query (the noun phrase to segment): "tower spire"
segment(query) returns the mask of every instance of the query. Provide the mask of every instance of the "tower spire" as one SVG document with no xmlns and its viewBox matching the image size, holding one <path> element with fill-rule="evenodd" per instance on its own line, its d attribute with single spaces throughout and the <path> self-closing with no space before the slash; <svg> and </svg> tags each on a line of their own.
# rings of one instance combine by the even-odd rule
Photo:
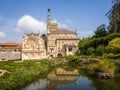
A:
<svg viewBox="0 0 120 90">
<path fill-rule="evenodd" d="M 47 20 L 47 33 L 49 33 L 49 29 L 51 20 L 50 9 L 48 9 L 48 13 Z"/>
<path fill-rule="evenodd" d="M 47 24 L 49 25 L 51 21 L 50 9 L 49 7 L 48 12 L 48 17 Z"/>
</svg>

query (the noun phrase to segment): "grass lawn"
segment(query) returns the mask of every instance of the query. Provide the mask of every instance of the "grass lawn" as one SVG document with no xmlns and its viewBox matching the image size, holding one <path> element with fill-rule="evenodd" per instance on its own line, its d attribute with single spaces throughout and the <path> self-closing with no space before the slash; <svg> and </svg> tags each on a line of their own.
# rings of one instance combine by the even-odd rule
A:
<svg viewBox="0 0 120 90">
<path fill-rule="evenodd" d="M 42 72 L 43 73 L 47 73 L 49 70 L 49 63 L 51 63 L 47 60 L 44 60 L 40 61 L 26 61 L 20 62 L 10 61 L 4 62 L 0 62 L 0 69 L 5 70 L 6 70 L 11 73 L 5 73 L 5 75 L 1 76 L 0 79 L 0 90 L 15 90 L 19 87 L 20 88 L 27 85 L 28 84 L 36 79 L 36 78 L 41 77 Z"/>
<path fill-rule="evenodd" d="M 27 67 L 25 68 L 30 67 L 31 67 L 39 65 L 43 66 L 44 65 L 47 63 L 47 60 L 43 61 L 28 61 L 30 60 L 21 62 L 14 61 L 10 61 L 0 62 L 0 69 L 6 70 L 10 72 L 14 72 L 16 69 L 24 67 L 24 68 Z"/>
</svg>

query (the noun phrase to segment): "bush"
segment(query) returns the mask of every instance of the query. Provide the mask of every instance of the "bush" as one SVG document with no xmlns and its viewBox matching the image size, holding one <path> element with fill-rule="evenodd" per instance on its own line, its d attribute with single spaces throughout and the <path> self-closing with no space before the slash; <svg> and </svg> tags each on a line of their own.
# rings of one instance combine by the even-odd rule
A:
<svg viewBox="0 0 120 90">
<path fill-rule="evenodd" d="M 102 56 L 102 55 L 105 51 L 105 46 L 103 45 L 99 45 L 96 50 L 96 54 L 100 56 Z"/>
<path fill-rule="evenodd" d="M 87 53 L 88 48 L 92 47 L 96 48 L 100 45 L 102 45 L 107 46 L 109 42 L 110 41 L 115 38 L 120 38 L 120 33 L 111 33 L 113 34 L 109 34 L 106 36 L 97 38 L 91 37 L 85 38 L 81 40 L 80 41 L 78 45 L 79 48 L 81 52 L 81 54 L 86 55 Z M 119 39 L 119 41 L 120 41 L 120 40 Z M 119 45 L 119 47 L 120 47 L 120 46 Z M 120 50 L 119 49 L 119 51 L 120 51 Z"/>
<path fill-rule="evenodd" d="M 95 49 L 92 47 L 90 47 L 88 48 L 86 53 L 88 54 L 86 55 L 93 55 L 95 53 Z"/>
<path fill-rule="evenodd" d="M 120 38 L 116 38 L 111 40 L 106 48 L 108 52 L 118 54 L 116 53 L 120 53 Z"/>
<path fill-rule="evenodd" d="M 67 57 L 66 55 L 66 60 L 70 62 L 73 62 L 78 60 L 79 58 L 79 56 L 68 55 Z"/>
<path fill-rule="evenodd" d="M 117 54 L 110 53 L 106 55 L 107 58 L 114 59 L 120 58 L 120 53 L 118 54 Z"/>
<path fill-rule="evenodd" d="M 91 66 L 93 70 L 101 72 L 110 72 L 114 73 L 115 72 L 115 68 L 116 68 L 114 63 L 108 60 L 104 60 L 100 61 L 100 62 L 96 64 L 92 64 Z"/>
<path fill-rule="evenodd" d="M 26 85 L 27 84 L 28 84 L 34 80 L 38 77 L 39 77 L 39 76 L 41 72 L 45 72 L 48 71 L 48 66 L 46 64 L 42 65 L 39 64 L 41 63 L 36 62 L 36 63 L 33 61 L 24 61 L 26 62 L 18 63 L 10 63 L 6 62 L 1 64 L 1 65 L 7 63 L 10 65 L 10 64 L 13 65 L 14 65 L 14 67 L 18 65 L 22 65 L 20 66 L 15 69 L 14 68 L 14 72 L 12 72 L 8 75 L 6 76 L 0 77 L 0 90 L 12 90 L 17 88 L 18 87 L 22 87 Z"/>
</svg>

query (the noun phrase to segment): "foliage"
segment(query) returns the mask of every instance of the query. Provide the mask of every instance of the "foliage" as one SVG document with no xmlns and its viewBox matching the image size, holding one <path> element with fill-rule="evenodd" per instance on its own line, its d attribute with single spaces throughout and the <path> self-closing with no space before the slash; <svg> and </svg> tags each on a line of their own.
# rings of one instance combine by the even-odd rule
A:
<svg viewBox="0 0 120 90">
<path fill-rule="evenodd" d="M 108 55 L 107 53 L 105 57 L 108 58 L 112 59 L 116 59 L 120 58 L 120 53 L 118 54 L 108 53 Z"/>
<path fill-rule="evenodd" d="M 108 45 L 106 49 L 110 52 L 113 53 L 118 54 L 116 53 L 120 53 L 120 38 L 116 38 L 112 40 L 111 40 Z"/>
<path fill-rule="evenodd" d="M 96 54 L 100 56 L 102 56 L 102 55 L 105 51 L 105 46 L 103 45 L 99 45 L 96 50 Z"/>
<path fill-rule="evenodd" d="M 100 62 L 96 64 L 92 64 L 91 67 L 93 70 L 103 72 L 110 72 L 114 73 L 115 72 L 115 68 L 116 68 L 114 63 L 108 60 L 104 60 L 100 61 Z"/>
<path fill-rule="evenodd" d="M 94 49 L 98 49 L 96 48 L 100 45 L 104 45 L 105 48 L 108 44 L 109 42 L 110 41 L 115 38 L 119 37 L 120 39 L 120 33 L 113 33 L 111 34 L 106 35 L 108 36 L 96 38 L 91 37 L 90 39 L 90 37 L 82 39 L 81 41 L 80 39 L 78 46 L 82 55 L 87 55 L 87 52 L 88 48 L 93 47 Z"/>
<path fill-rule="evenodd" d="M 111 9 L 106 15 L 108 16 L 110 23 L 109 28 L 108 26 L 109 32 L 109 33 L 118 32 L 120 32 L 120 1 L 118 0 L 114 0 L 114 4 Z"/>
<path fill-rule="evenodd" d="M 82 54 L 83 54 L 87 51 L 86 50 L 89 46 L 89 42 L 91 39 L 89 36 L 88 38 L 84 38 L 81 40 L 79 42 L 78 46 Z"/>
<path fill-rule="evenodd" d="M 68 66 L 65 68 L 63 68 L 67 71 L 73 71 L 77 68 L 74 67 Z"/>
<path fill-rule="evenodd" d="M 79 58 L 79 56 L 68 55 L 67 57 L 66 55 L 66 60 L 70 62 L 73 62 L 78 60 Z"/>
<path fill-rule="evenodd" d="M 95 33 L 94 37 L 96 38 L 106 36 L 107 34 L 107 32 L 105 24 L 101 24 L 103 25 L 100 25 L 94 33 Z"/>
<path fill-rule="evenodd" d="M 1 61 L 0 66 L 5 65 L 5 66 L 7 65 L 10 67 L 4 67 L 2 68 L 6 69 L 10 70 L 11 71 L 10 74 L 8 74 L 2 77 L 0 77 L 0 90 L 12 90 L 17 88 L 20 87 L 24 86 L 34 80 L 35 80 L 35 78 L 39 77 L 39 74 L 45 72 L 49 71 L 48 70 L 48 65 L 44 64 L 40 64 L 40 62 L 30 61 L 25 61 L 23 62 L 16 63 L 12 62 L 2 62 Z M 11 67 L 13 66 L 13 67 L 17 67 L 18 68 L 7 69 Z"/>
<path fill-rule="evenodd" d="M 46 34 L 42 34 L 42 38 L 43 38 L 45 44 L 45 48 L 47 48 L 47 38 Z"/>
<path fill-rule="evenodd" d="M 95 49 L 92 47 L 90 47 L 88 48 L 86 53 L 88 54 L 86 55 L 93 55 L 95 53 Z"/>
</svg>

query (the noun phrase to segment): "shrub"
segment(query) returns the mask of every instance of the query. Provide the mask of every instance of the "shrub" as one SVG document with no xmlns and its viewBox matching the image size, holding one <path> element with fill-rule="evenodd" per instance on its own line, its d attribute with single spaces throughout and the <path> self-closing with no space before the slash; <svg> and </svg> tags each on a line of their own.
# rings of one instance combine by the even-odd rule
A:
<svg viewBox="0 0 120 90">
<path fill-rule="evenodd" d="M 116 38 L 111 40 L 106 48 L 108 52 L 118 54 L 116 53 L 120 53 L 120 38 Z"/>
<path fill-rule="evenodd" d="M 22 87 L 34 80 L 38 77 L 39 77 L 39 76 L 41 72 L 45 72 L 48 71 L 48 66 L 46 64 L 42 65 L 39 65 L 39 63 L 35 63 L 34 61 L 26 61 L 19 64 L 20 63 L 13 63 L 4 62 L 12 65 L 13 64 L 15 68 L 15 66 L 15 64 L 17 64 L 16 66 L 18 65 L 22 65 L 18 67 L 20 68 L 17 68 L 13 70 L 15 71 L 10 73 L 10 74 L 3 77 L 0 77 L 0 90 L 12 90 L 18 87 Z"/>
<path fill-rule="evenodd" d="M 120 53 L 118 54 L 117 54 L 110 53 L 106 55 L 107 58 L 114 59 L 120 58 Z"/>
<path fill-rule="evenodd" d="M 70 62 L 73 62 L 78 60 L 79 58 L 79 56 L 68 55 L 67 57 L 66 55 L 66 60 Z"/>
<path fill-rule="evenodd" d="M 80 41 L 78 45 L 79 48 L 81 52 L 81 54 L 86 55 L 87 52 L 85 52 L 89 49 L 88 48 L 92 47 L 96 48 L 100 45 L 102 45 L 107 46 L 109 42 L 110 41 L 115 38 L 120 38 L 120 33 L 111 33 L 113 34 L 108 34 L 107 36 L 96 38 L 92 37 L 84 38 L 81 40 Z M 120 40 L 119 39 L 119 41 L 120 41 Z M 120 47 L 120 46 L 119 45 L 119 47 Z M 120 51 L 120 50 L 119 49 L 119 51 Z"/>
<path fill-rule="evenodd" d="M 115 72 L 115 68 L 116 68 L 114 63 L 110 61 L 106 60 L 101 60 L 103 61 L 98 62 L 100 63 L 94 64 L 91 65 L 92 69 L 96 70 L 94 71 L 106 72 L 110 72 L 114 73 Z"/>
<path fill-rule="evenodd" d="M 100 56 L 102 56 L 102 55 L 105 51 L 105 46 L 103 45 L 99 45 L 96 50 L 96 54 Z"/>
<path fill-rule="evenodd" d="M 93 55 L 95 53 L 95 49 L 93 47 L 89 47 L 87 50 L 87 55 Z"/>
</svg>

